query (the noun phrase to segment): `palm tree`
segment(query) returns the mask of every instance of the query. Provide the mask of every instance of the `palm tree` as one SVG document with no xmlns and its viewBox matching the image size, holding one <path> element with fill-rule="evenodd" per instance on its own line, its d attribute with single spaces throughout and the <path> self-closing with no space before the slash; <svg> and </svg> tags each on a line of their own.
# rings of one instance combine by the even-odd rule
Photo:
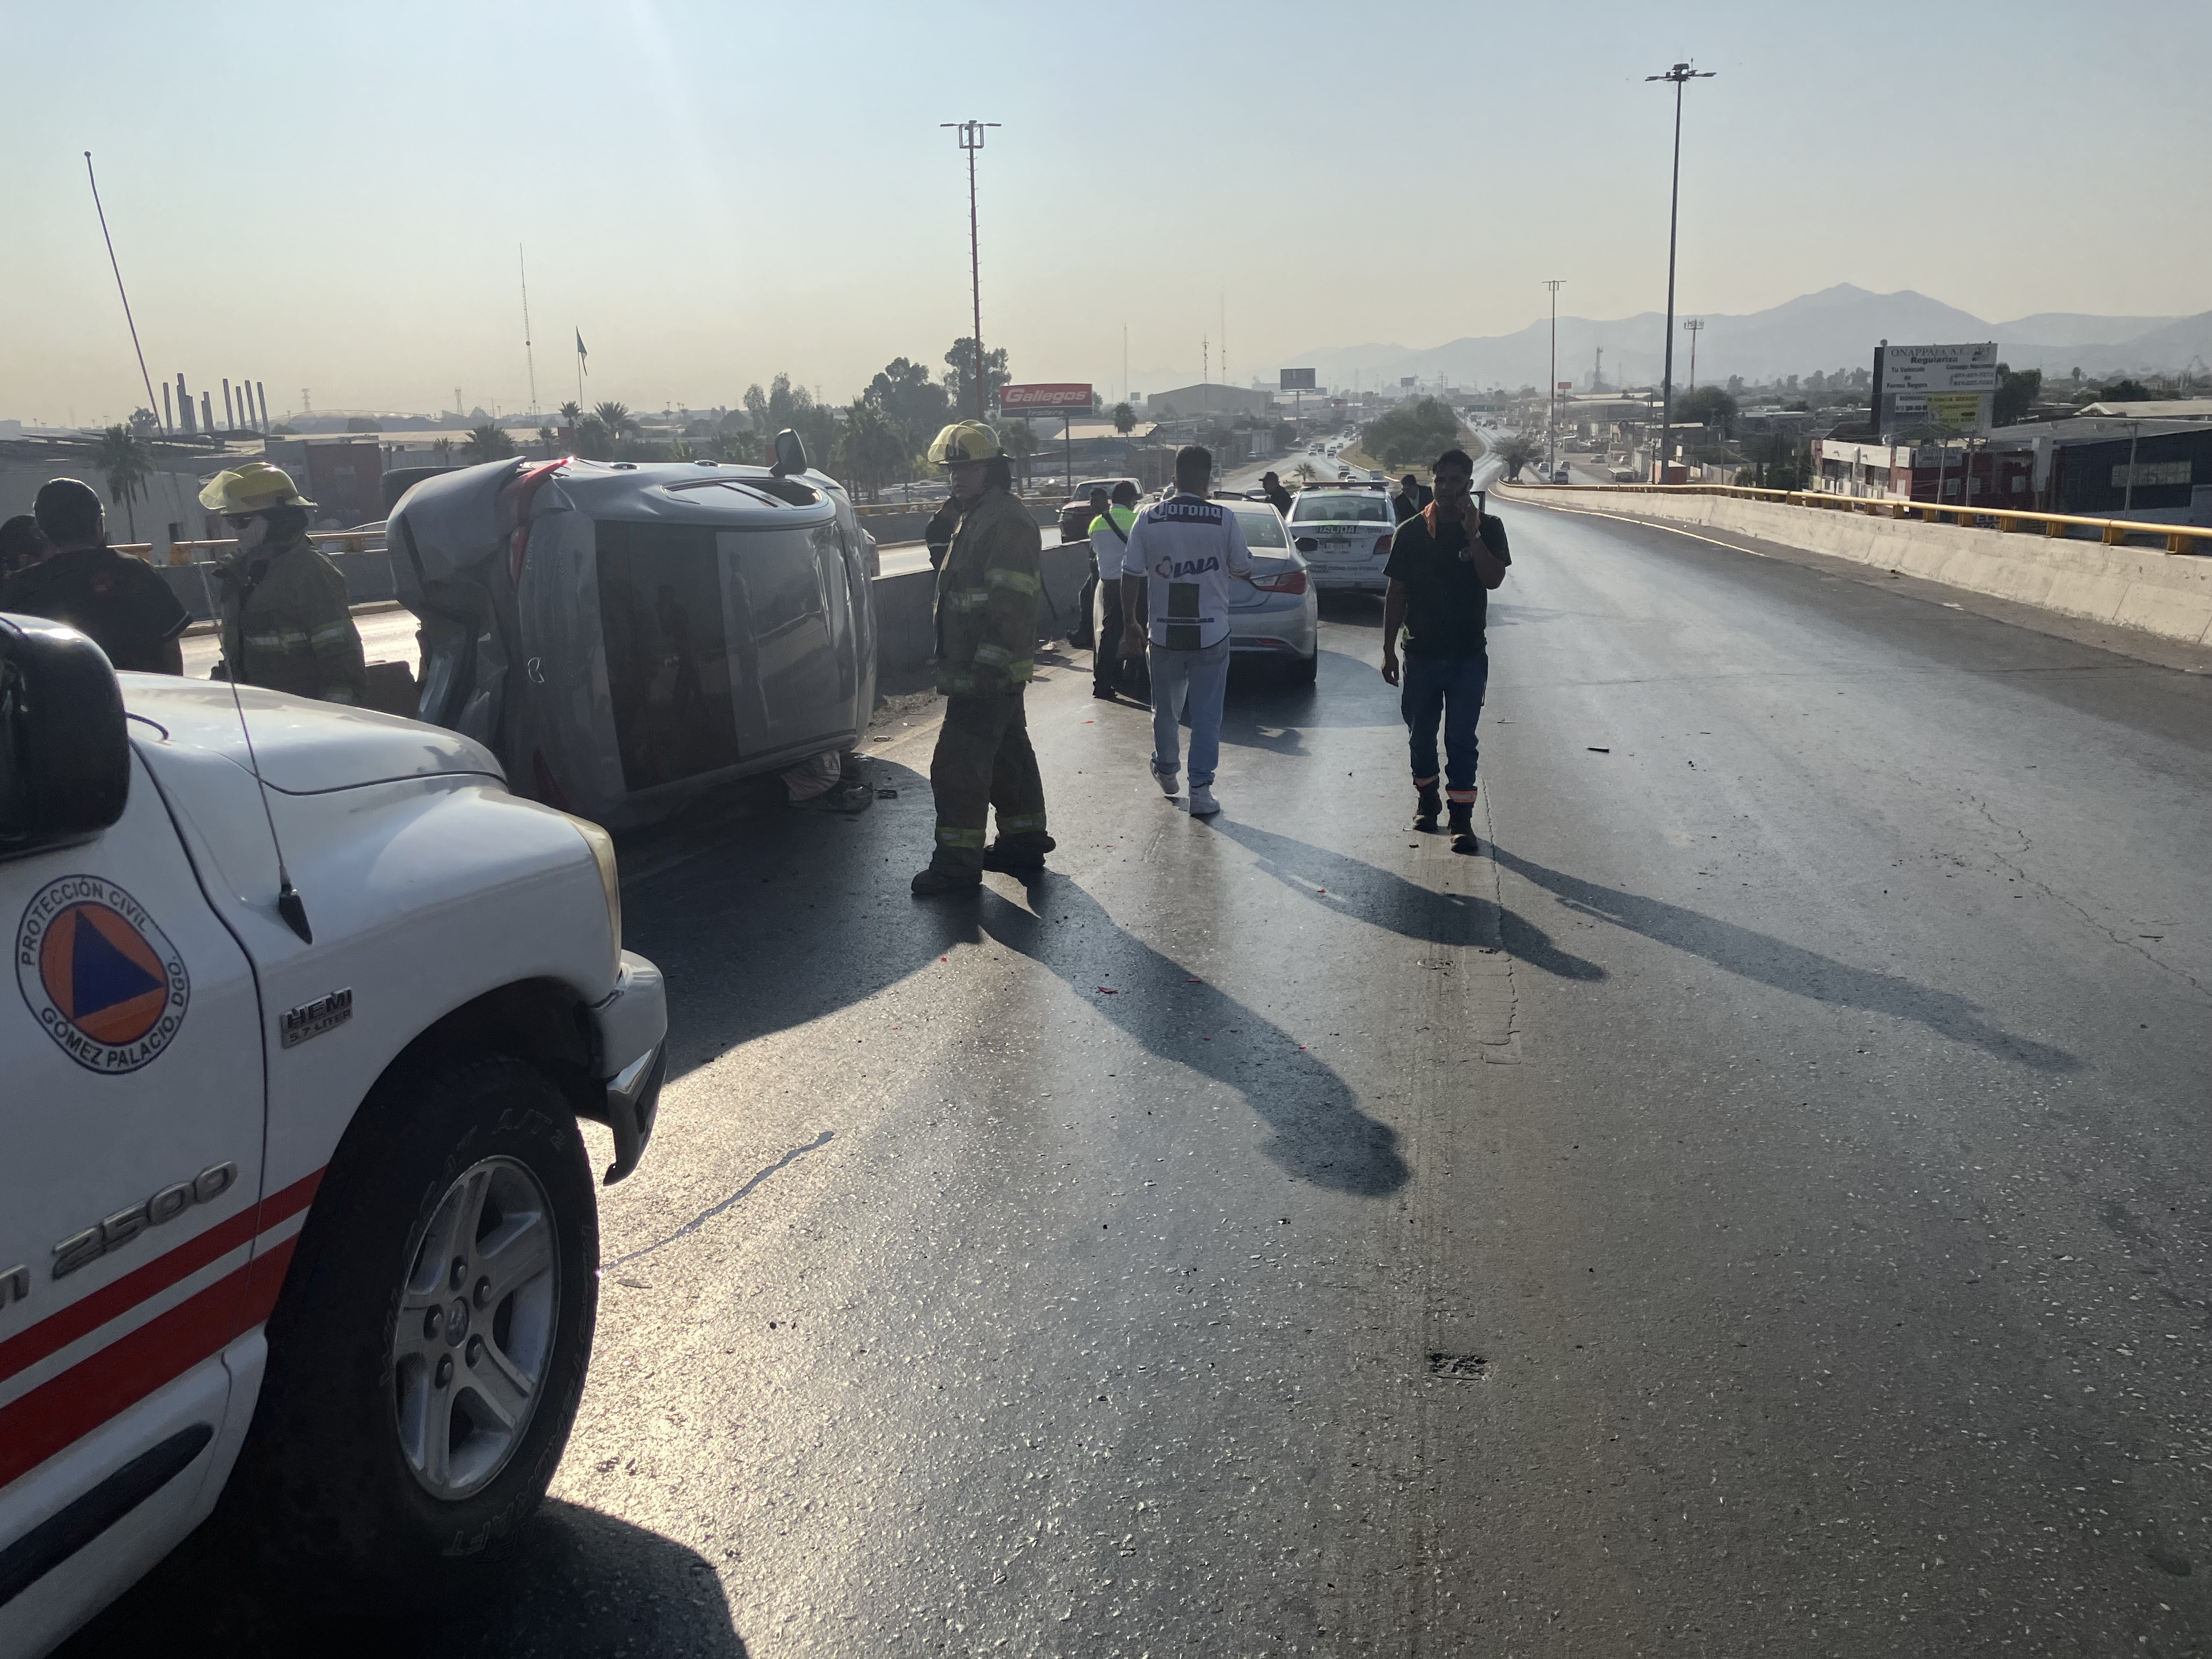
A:
<svg viewBox="0 0 2212 1659">
<path fill-rule="evenodd" d="M 442 435 L 434 440 L 431 447 L 441 466 L 451 466 L 454 444 L 450 437 Z"/>
<path fill-rule="evenodd" d="M 130 427 L 118 424 L 105 428 L 96 456 L 96 465 L 106 481 L 110 499 L 125 505 L 131 540 L 136 541 L 134 500 L 141 495 L 152 468 L 147 447 Z"/>
<path fill-rule="evenodd" d="M 1539 447 L 1534 439 L 1524 434 L 1515 434 L 1497 446 L 1497 455 L 1504 465 L 1509 478 L 1517 481 L 1522 468 L 1533 463 L 1540 453 Z"/>
<path fill-rule="evenodd" d="M 606 428 L 596 414 L 585 414 L 580 417 L 574 429 L 578 453 L 587 459 L 604 460 L 612 458 L 613 446 Z"/>
<path fill-rule="evenodd" d="M 640 430 L 639 422 L 625 404 L 617 401 L 602 401 L 595 405 L 591 414 L 604 428 L 611 450 L 618 450 L 623 440 L 635 435 Z"/>
<path fill-rule="evenodd" d="M 1133 410 L 1129 404 L 1123 402 L 1115 404 L 1112 412 L 1113 424 L 1117 434 L 1125 436 L 1133 431 L 1136 423 L 1136 417 Z"/>
<path fill-rule="evenodd" d="M 850 478 L 866 490 L 871 500 L 878 499 L 881 487 L 905 458 L 906 446 L 897 429 L 878 407 L 863 398 L 855 399 L 847 410 L 847 418 L 837 441 L 838 458 Z"/>
<path fill-rule="evenodd" d="M 577 426 L 583 414 L 581 405 L 574 400 L 562 403 L 558 411 L 563 424 L 573 430 Z"/>
<path fill-rule="evenodd" d="M 1293 475 L 1308 483 L 1319 476 L 1319 471 L 1314 464 L 1306 460 L 1301 460 L 1291 469 Z"/>
<path fill-rule="evenodd" d="M 508 458 L 516 454 L 516 447 L 508 434 L 496 424 L 486 422 L 471 428 L 464 445 L 464 452 L 473 460 L 479 463 Z"/>
<path fill-rule="evenodd" d="M 552 427 L 541 424 L 537 432 L 537 440 L 544 458 L 551 459 L 557 455 L 558 435 Z"/>
</svg>

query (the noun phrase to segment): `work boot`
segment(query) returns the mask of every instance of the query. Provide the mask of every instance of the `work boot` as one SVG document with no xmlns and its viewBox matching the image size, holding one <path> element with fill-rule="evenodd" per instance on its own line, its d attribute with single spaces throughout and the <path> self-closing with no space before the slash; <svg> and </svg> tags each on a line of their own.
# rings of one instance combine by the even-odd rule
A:
<svg viewBox="0 0 2212 1659">
<path fill-rule="evenodd" d="M 984 870 L 1020 875 L 1036 873 L 1044 868 L 1046 855 L 1057 847 L 1051 836 L 1024 834 L 1010 837 L 1001 836 L 987 847 L 981 856 Z"/>
<path fill-rule="evenodd" d="M 1472 823 L 1472 806 L 1455 805 L 1451 807 L 1449 818 L 1449 826 L 1451 836 L 1451 850 L 1457 854 L 1474 854 L 1479 851 L 1479 844 Z"/>
<path fill-rule="evenodd" d="M 912 879 L 911 890 L 915 897 L 930 897 L 951 894 L 976 891 L 981 886 L 981 875 L 969 876 L 933 866 L 916 874 Z"/>
<path fill-rule="evenodd" d="M 1443 809 L 1443 802 L 1439 792 L 1433 786 L 1419 787 L 1416 811 L 1412 826 L 1419 832 L 1431 833 L 1438 829 L 1438 817 Z"/>
</svg>

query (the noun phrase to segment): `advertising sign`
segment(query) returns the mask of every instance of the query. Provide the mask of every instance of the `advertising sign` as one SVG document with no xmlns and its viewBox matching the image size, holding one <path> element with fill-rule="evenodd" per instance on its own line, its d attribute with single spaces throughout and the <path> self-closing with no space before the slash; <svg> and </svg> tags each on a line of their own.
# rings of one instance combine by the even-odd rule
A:
<svg viewBox="0 0 2212 1659">
<path fill-rule="evenodd" d="M 1036 383 L 1005 386 L 1000 392 L 1000 407 L 1006 412 L 1090 412 L 1093 403 L 1093 386 L 1088 383 Z"/>
<path fill-rule="evenodd" d="M 1279 390 L 1288 391 L 1316 390 L 1315 369 L 1310 368 L 1285 368 L 1280 370 Z"/>
<path fill-rule="evenodd" d="M 1875 354 L 1876 429 L 1887 432 L 1903 426 L 1929 425 L 1956 432 L 1983 431 L 1990 426 L 1997 379 L 1997 345 L 1990 343 L 1881 347 Z"/>
</svg>

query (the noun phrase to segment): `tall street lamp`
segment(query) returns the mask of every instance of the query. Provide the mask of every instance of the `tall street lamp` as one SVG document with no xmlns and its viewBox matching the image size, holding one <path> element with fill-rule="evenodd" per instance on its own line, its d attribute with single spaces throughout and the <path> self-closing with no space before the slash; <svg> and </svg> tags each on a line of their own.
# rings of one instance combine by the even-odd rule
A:
<svg viewBox="0 0 2212 1659">
<path fill-rule="evenodd" d="M 1551 320 L 1550 326 L 1550 373 L 1547 386 L 1548 398 L 1547 477 L 1549 481 L 1556 472 L 1556 441 L 1557 356 L 1556 351 L 1557 293 L 1564 284 L 1564 279 L 1547 279 L 1544 283 L 1550 294 Z"/>
<path fill-rule="evenodd" d="M 1676 88 L 1670 209 L 1667 311 L 1662 392 L 1662 422 L 1656 482 L 1663 483 L 1671 440 L 1671 386 L 1674 329 L 1675 269 L 1679 202 L 1679 167 L 1682 87 L 1690 78 L 1713 78 L 1714 72 L 1697 72 L 1686 63 L 1676 63 L 1664 74 L 1645 77 L 1648 82 L 1670 82 Z"/>
<path fill-rule="evenodd" d="M 940 127 L 956 130 L 960 148 L 966 153 L 970 199 L 971 285 L 974 310 L 974 344 L 976 416 L 979 421 L 986 418 L 986 396 L 985 356 L 980 322 L 980 265 L 977 222 L 975 155 L 984 146 L 986 129 L 998 127 L 1002 124 L 972 121 L 940 124 Z"/>
</svg>

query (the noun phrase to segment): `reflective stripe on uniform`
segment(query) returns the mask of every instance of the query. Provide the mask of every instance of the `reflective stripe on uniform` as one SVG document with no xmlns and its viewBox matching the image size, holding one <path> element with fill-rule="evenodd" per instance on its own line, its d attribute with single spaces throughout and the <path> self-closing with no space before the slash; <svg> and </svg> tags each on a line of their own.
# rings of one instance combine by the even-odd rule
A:
<svg viewBox="0 0 2212 1659">
<path fill-rule="evenodd" d="M 969 828 L 939 823 L 936 830 L 937 845 L 952 849 L 981 850 L 985 845 L 984 831 L 979 828 Z"/>
<path fill-rule="evenodd" d="M 952 590 L 946 594 L 945 602 L 947 608 L 956 611 L 980 611 L 987 608 L 991 596 L 987 589 Z"/>
<path fill-rule="evenodd" d="M 325 624 L 313 630 L 308 638 L 316 645 L 327 645 L 343 641 L 354 632 L 354 625 L 347 619 Z"/>
<path fill-rule="evenodd" d="M 1008 816 L 1001 812 L 996 819 L 1000 834 L 1024 833 L 1031 831 L 1041 831 L 1045 828 L 1047 820 L 1044 814 Z"/>
<path fill-rule="evenodd" d="M 1006 677 L 1009 683 L 1018 684 L 1030 682 L 1034 678 L 1035 667 L 1033 659 L 1024 659 L 1013 661 L 1006 667 Z"/>
<path fill-rule="evenodd" d="M 975 660 L 980 664 L 996 668 L 1006 667 L 1012 660 L 1012 653 L 1004 647 L 987 642 L 979 646 L 975 654 Z"/>
<path fill-rule="evenodd" d="M 1037 596 L 1041 591 L 1040 579 L 1033 574 L 1002 568 L 990 568 L 984 573 L 988 586 L 1006 588 L 1029 597 Z"/>
<path fill-rule="evenodd" d="M 287 630 L 279 633 L 246 635 L 244 643 L 255 649 L 266 651 L 303 652 L 309 648 L 309 635 L 304 631 Z"/>
<path fill-rule="evenodd" d="M 1450 789 L 1447 791 L 1447 799 L 1452 805 L 1471 805 L 1477 798 L 1477 791 L 1474 789 L 1461 790 Z"/>
</svg>

